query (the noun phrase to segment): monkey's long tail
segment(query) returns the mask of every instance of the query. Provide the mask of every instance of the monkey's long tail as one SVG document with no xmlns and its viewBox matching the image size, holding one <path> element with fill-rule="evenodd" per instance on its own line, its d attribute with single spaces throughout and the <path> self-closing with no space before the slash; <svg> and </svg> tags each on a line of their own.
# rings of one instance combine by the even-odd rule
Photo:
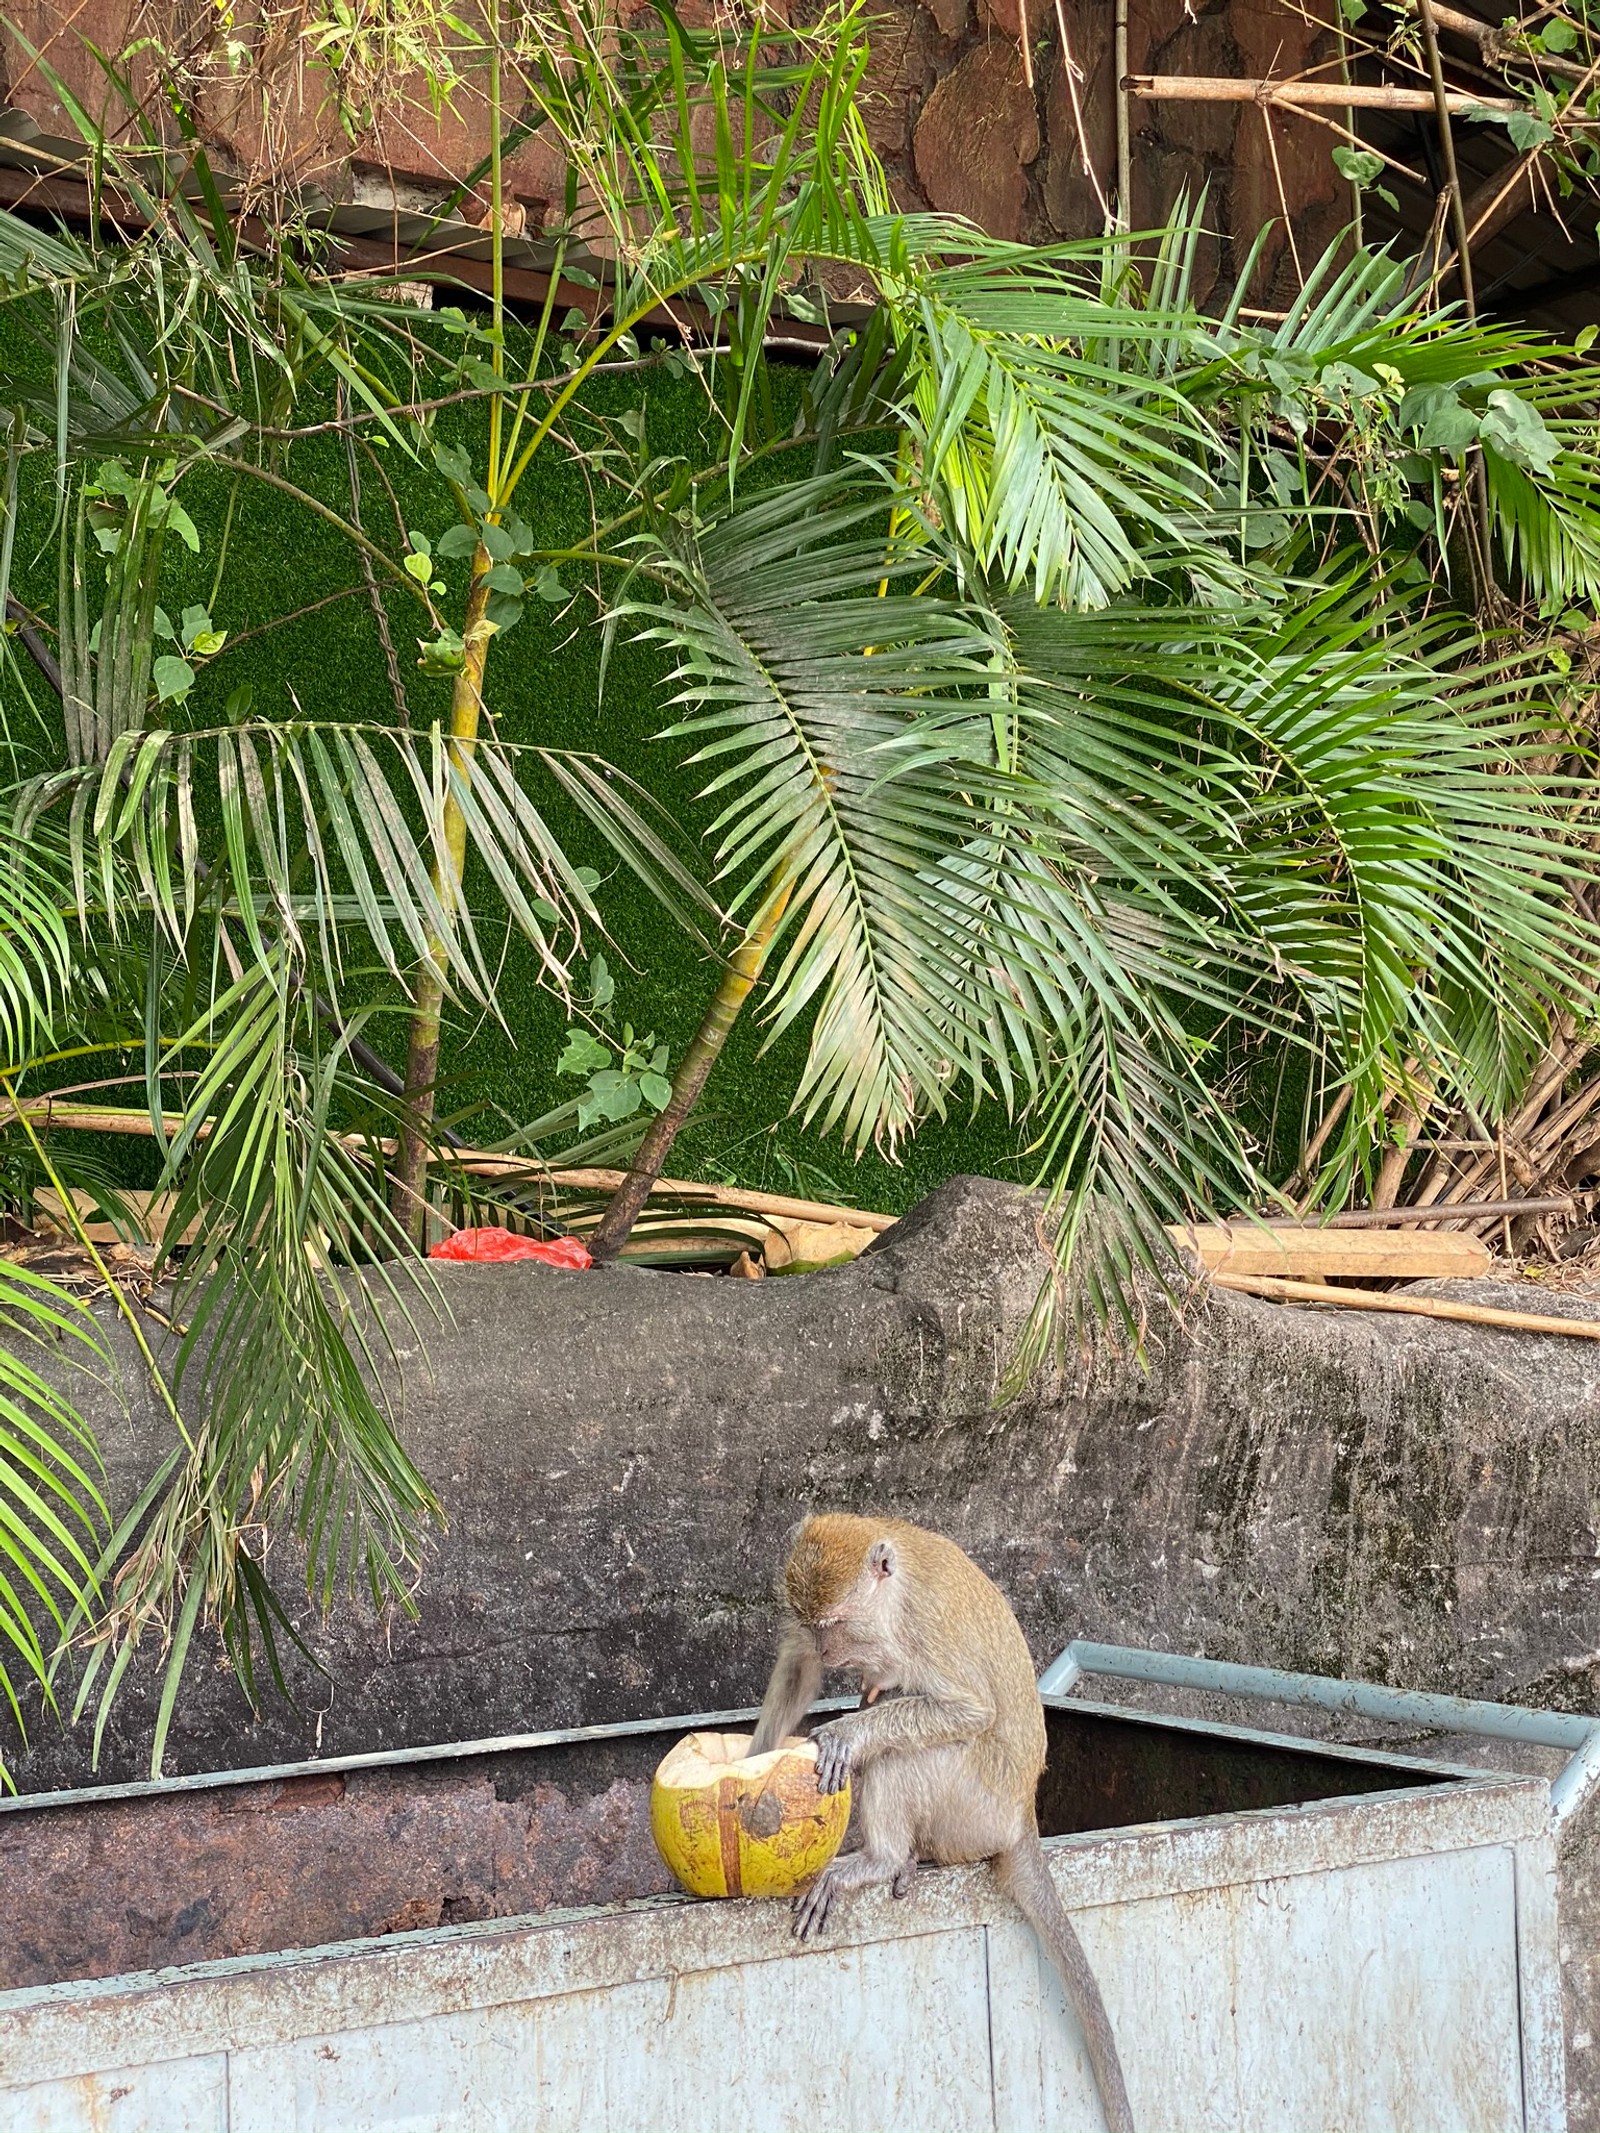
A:
<svg viewBox="0 0 1600 2133">
<path fill-rule="evenodd" d="M 1010 1894 L 1034 1928 L 1057 1969 L 1069 2001 L 1083 2029 L 1109 2133 L 1136 2133 L 1119 2056 L 1102 1996 L 1075 1929 L 1056 1891 L 1037 1836 L 1032 1831 L 1008 1852 L 998 1855 L 992 1863 L 1001 1886 Z"/>
</svg>

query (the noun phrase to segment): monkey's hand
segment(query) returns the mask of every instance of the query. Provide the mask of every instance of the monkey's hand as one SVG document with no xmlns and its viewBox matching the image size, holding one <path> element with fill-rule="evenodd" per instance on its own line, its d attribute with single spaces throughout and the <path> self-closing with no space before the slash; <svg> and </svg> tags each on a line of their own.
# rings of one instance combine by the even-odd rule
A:
<svg viewBox="0 0 1600 2133">
<path fill-rule="evenodd" d="M 819 1792 L 825 1795 L 836 1793 L 843 1789 L 849 1777 L 852 1763 L 851 1733 L 842 1721 L 835 1720 L 819 1728 L 813 1736 L 818 1751 L 817 1784 Z"/>
</svg>

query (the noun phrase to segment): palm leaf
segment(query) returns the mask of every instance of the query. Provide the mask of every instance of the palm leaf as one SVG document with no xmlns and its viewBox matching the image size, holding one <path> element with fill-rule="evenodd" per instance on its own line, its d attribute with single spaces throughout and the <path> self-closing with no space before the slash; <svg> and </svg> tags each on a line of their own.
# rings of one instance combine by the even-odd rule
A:
<svg viewBox="0 0 1600 2133">
<path fill-rule="evenodd" d="M 989 1026 L 977 1002 L 999 1003 L 1004 945 L 952 862 L 967 842 L 1005 840 L 1004 819 L 991 808 L 1005 786 L 984 712 L 994 647 L 983 625 L 954 602 L 878 589 L 922 565 L 873 534 L 893 494 L 824 477 L 807 488 L 730 511 L 672 559 L 682 591 L 678 600 L 634 601 L 623 610 L 645 636 L 669 644 L 677 656 L 681 701 L 695 711 L 674 730 L 693 739 L 721 809 L 711 831 L 732 912 L 749 908 L 780 878 L 790 891 L 786 931 L 770 965 L 769 1014 L 773 1039 L 808 1014 L 811 1038 L 796 1103 L 808 1122 L 892 1145 L 923 1108 L 942 1109 L 953 1081 L 985 1086 Z"/>
<path fill-rule="evenodd" d="M 56 1380 L 63 1356 L 85 1368 L 108 1369 L 110 1359 L 90 1311 L 72 1292 L 19 1264 L 0 1258 L 0 1691 L 20 1731 L 25 1730 L 17 1667 L 53 1708 L 51 1675 L 56 1646 L 72 1620 L 90 1607 L 98 1587 L 98 1560 L 109 1521 L 99 1483 L 100 1455 L 92 1430 Z"/>
</svg>

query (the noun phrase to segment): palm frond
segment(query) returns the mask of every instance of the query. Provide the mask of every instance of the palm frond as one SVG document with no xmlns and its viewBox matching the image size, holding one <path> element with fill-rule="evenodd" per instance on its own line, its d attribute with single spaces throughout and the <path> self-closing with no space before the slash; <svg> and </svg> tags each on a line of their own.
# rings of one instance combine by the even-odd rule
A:
<svg viewBox="0 0 1600 2133">
<path fill-rule="evenodd" d="M 176 950 L 184 951 L 202 900 L 263 969 L 272 967 L 281 942 L 338 986 L 352 928 L 359 929 L 379 968 L 404 986 L 418 962 L 440 959 L 466 997 L 492 1005 L 495 964 L 467 901 L 440 896 L 446 801 L 453 798 L 465 819 L 469 843 L 553 983 L 564 984 L 566 937 L 597 913 L 588 887 L 519 780 L 516 754 L 486 739 L 465 769 L 441 737 L 345 723 L 247 719 L 231 725 L 177 732 L 163 728 L 120 735 L 103 764 L 47 774 L 21 789 L 17 831 L 25 840 L 53 808 L 68 802 L 70 860 L 84 910 L 107 865 L 121 856 Z M 643 871 L 671 857 L 619 796 L 607 818 L 632 831 L 626 856 Z M 201 816 L 213 806 L 222 826 L 221 848 L 202 853 Z M 675 860 L 670 889 L 680 897 L 692 889 L 692 877 Z"/>
<path fill-rule="evenodd" d="M 186 1442 L 153 1483 L 134 1530 L 118 1534 L 121 1562 L 97 1654 L 79 1689 L 80 1708 L 99 1682 L 101 1728 L 122 1676 L 120 1657 L 154 1621 L 166 1645 L 166 1684 L 152 1746 L 152 1774 L 159 1775 L 172 1708 L 197 1628 L 214 1619 L 242 1685 L 255 1700 L 257 1641 L 275 1666 L 275 1636 L 288 1622 L 262 1567 L 269 1541 L 281 1530 L 303 1550 L 308 1588 L 325 1607 L 340 1587 L 362 1585 L 374 1606 L 411 1606 L 409 1573 L 439 1503 L 401 1444 L 397 1416 L 377 1387 L 394 1381 L 393 1331 L 418 1339 L 417 1312 L 441 1307 L 382 1196 L 382 1169 L 333 1129 L 330 1113 L 347 1067 L 343 1042 L 325 1048 L 283 953 L 247 966 L 165 1050 L 163 1070 L 200 1057 L 159 1187 L 175 1194 L 168 1234 L 185 1237 L 184 1256 L 169 1267 L 182 1334 L 172 1364 L 172 1390 Z"/>
<path fill-rule="evenodd" d="M 918 445 L 924 476 L 979 568 L 1011 589 L 1029 585 L 1036 599 L 1097 608 L 1155 573 L 1189 545 L 1189 525 L 1208 502 L 1206 468 L 1215 455 L 1203 418 L 1189 401 L 1114 364 L 1113 340 L 1163 331 L 1163 324 L 1065 285 L 1054 305 L 1041 301 L 1047 266 L 1021 276 L 1014 261 L 999 260 L 982 280 L 969 268 L 931 274 L 918 302 L 913 343 L 918 355 L 903 408 Z"/>
<path fill-rule="evenodd" d="M 111 1360 L 90 1309 L 67 1289 L 20 1264 L 0 1258 L 0 1696 L 9 1707 L 19 1733 L 26 1733 L 21 1690 L 24 1679 L 53 1708 L 52 1675 L 57 1646 L 72 1622 L 92 1607 L 101 1585 L 100 1560 L 110 1521 L 99 1481 L 101 1455 L 92 1431 L 59 1383 L 63 1358 L 89 1371 L 108 1372 Z M 0 1764 L 0 1784 L 10 1780 Z"/>
<path fill-rule="evenodd" d="M 875 1136 L 891 1146 L 923 1108 L 942 1109 L 952 1082 L 985 1085 L 986 1024 L 973 1003 L 1000 990 L 993 966 L 1005 952 L 949 860 L 969 840 L 1004 840 L 1004 822 L 989 809 L 1003 783 L 985 713 L 994 647 L 985 629 L 957 603 L 894 590 L 921 561 L 879 532 L 894 492 L 828 476 L 801 490 L 732 510 L 671 557 L 679 588 L 676 599 L 634 600 L 622 610 L 640 631 L 674 650 L 681 701 L 695 711 L 674 730 L 698 743 L 693 759 L 711 772 L 706 791 L 724 802 L 712 831 L 732 913 L 754 905 L 780 878 L 791 893 L 785 935 L 771 962 L 769 1013 L 774 1038 L 810 1012 L 810 1045 L 796 1103 L 805 1118 L 862 1144 Z"/>
</svg>

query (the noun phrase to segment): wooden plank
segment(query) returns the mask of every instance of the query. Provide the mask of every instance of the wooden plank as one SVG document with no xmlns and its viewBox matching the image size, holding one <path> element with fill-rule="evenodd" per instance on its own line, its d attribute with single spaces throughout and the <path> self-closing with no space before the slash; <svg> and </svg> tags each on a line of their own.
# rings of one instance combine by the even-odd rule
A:
<svg viewBox="0 0 1600 2133">
<path fill-rule="evenodd" d="M 1481 1239 L 1459 1232 L 1424 1233 L 1326 1229 L 1308 1226 L 1302 1231 L 1237 1224 L 1175 1226 L 1168 1231 L 1180 1248 L 1194 1252 L 1210 1273 L 1302 1279 L 1331 1276 L 1382 1278 L 1472 1277 L 1486 1273 L 1491 1262 L 1488 1247 Z"/>
</svg>

